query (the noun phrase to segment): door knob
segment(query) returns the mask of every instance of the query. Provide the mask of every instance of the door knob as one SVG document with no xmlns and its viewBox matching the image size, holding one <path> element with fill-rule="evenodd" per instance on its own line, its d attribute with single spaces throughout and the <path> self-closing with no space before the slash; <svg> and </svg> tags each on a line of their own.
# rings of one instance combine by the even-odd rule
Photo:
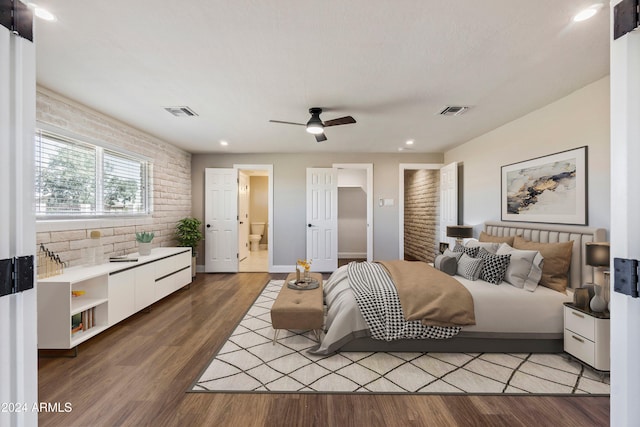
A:
<svg viewBox="0 0 640 427">
<path fill-rule="evenodd" d="M 209 228 L 210 228 L 210 224 L 206 224 L 206 227 Z"/>
<path fill-rule="evenodd" d="M 243 221 L 240 221 L 239 224 L 243 224 Z"/>
<path fill-rule="evenodd" d="M 310 229 L 312 226 L 312 224 L 309 223 L 308 226 Z"/>
</svg>

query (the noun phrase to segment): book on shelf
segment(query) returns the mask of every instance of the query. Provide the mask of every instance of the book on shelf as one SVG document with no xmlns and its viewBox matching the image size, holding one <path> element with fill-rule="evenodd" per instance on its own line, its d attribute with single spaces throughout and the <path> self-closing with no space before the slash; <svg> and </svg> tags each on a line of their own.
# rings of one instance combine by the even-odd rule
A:
<svg viewBox="0 0 640 427">
<path fill-rule="evenodd" d="M 71 317 L 71 332 L 73 336 L 76 332 L 85 331 L 94 327 L 96 322 L 95 315 L 95 306 L 76 314 Z"/>
</svg>

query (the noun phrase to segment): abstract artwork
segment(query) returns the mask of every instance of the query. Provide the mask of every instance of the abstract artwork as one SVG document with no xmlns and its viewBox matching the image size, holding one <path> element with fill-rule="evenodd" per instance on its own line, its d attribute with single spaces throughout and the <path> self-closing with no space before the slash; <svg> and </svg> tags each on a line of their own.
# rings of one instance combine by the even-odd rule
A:
<svg viewBox="0 0 640 427">
<path fill-rule="evenodd" d="M 501 209 L 503 221 L 514 221 L 587 225 L 587 146 L 504 166 L 501 169 L 502 205 Z"/>
</svg>

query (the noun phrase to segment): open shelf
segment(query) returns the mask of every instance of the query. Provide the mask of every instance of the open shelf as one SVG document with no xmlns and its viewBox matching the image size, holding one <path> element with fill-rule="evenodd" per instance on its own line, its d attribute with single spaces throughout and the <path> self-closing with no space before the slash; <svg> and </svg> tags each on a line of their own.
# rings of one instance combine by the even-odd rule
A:
<svg viewBox="0 0 640 427">
<path fill-rule="evenodd" d="M 80 331 L 72 335 L 71 340 L 71 347 L 74 347 L 88 339 L 100 333 L 109 327 L 106 325 L 99 325 L 91 328 L 85 331 Z"/>
<path fill-rule="evenodd" d="M 74 316 L 73 315 L 81 312 L 93 307 L 95 307 L 101 304 L 108 302 L 108 298 L 94 298 L 80 297 L 72 298 L 70 315 Z"/>
</svg>

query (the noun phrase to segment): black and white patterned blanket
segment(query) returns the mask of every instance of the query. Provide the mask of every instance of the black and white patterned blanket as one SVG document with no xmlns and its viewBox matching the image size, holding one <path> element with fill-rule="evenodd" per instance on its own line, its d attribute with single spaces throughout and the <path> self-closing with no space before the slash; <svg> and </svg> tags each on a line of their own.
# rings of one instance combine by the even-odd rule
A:
<svg viewBox="0 0 640 427">
<path fill-rule="evenodd" d="M 450 338 L 460 333 L 461 327 L 424 326 L 420 321 L 406 321 L 402 309 L 397 290 L 385 268 L 381 264 L 365 262 L 350 262 L 348 266 L 348 277 L 359 308 L 370 329 L 372 338 L 380 340 L 391 341 L 401 339 L 421 339 L 425 338 L 440 339 Z"/>
</svg>

